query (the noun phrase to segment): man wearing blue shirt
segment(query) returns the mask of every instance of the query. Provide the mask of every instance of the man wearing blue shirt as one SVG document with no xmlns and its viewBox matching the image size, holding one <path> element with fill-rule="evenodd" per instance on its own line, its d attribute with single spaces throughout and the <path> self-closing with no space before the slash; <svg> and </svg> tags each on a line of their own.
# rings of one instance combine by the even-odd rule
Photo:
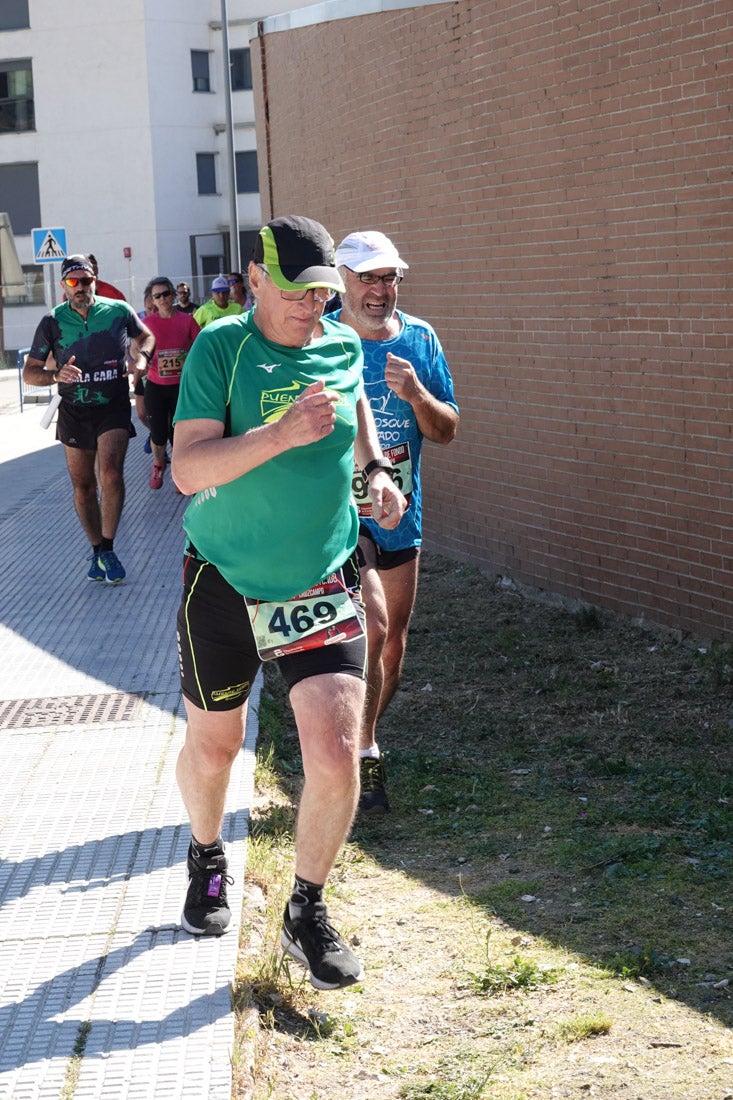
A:
<svg viewBox="0 0 733 1100">
<path fill-rule="evenodd" d="M 392 476 L 410 504 L 395 530 L 383 530 L 369 517 L 369 501 L 363 477 L 356 472 L 353 490 L 359 506 L 362 592 L 367 612 L 368 658 L 368 683 L 361 747 L 361 792 L 359 808 L 362 813 L 386 813 L 389 809 L 382 762 L 376 738 L 376 724 L 395 693 L 400 680 L 410 619 L 416 597 L 422 530 L 420 459 L 423 438 L 446 445 L 455 437 L 459 416 L 450 373 L 438 336 L 428 323 L 397 310 L 398 285 L 408 267 L 391 241 L 380 231 L 351 232 L 336 249 L 336 262 L 343 280 L 342 308 L 331 316 L 354 329 L 362 340 L 365 391 L 376 422 L 383 453 L 391 462 Z"/>
</svg>

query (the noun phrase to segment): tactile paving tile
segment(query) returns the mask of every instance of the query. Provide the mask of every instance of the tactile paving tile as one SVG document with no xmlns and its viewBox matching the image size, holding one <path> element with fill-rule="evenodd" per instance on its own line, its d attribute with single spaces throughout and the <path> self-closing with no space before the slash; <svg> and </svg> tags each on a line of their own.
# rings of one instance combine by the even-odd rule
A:
<svg viewBox="0 0 733 1100">
<path fill-rule="evenodd" d="M 0 729 L 0 751 L 5 769 L 0 822 L 0 1100 L 59 1100 L 77 1043 L 85 1042 L 73 1090 L 74 1100 L 229 1100 L 234 1026 L 231 1002 L 242 897 L 249 804 L 253 785 L 257 692 L 253 698 L 245 745 L 233 768 L 223 830 L 235 884 L 230 890 L 235 929 L 223 938 L 197 939 L 180 930 L 180 911 L 187 883 L 186 865 L 189 829 L 175 780 L 175 764 L 186 727 L 176 669 L 175 622 L 183 541 L 180 521 L 186 503 L 167 482 L 156 494 L 147 488 L 147 459 L 140 439 L 132 441 L 126 467 L 128 498 L 116 548 L 128 572 L 128 582 L 118 587 L 86 582 L 83 537 L 73 512 L 67 480 L 48 477 L 58 460 L 57 447 L 19 463 L 12 508 L 0 513 L 0 552 L 6 565 L 0 618 L 0 697 L 13 701 L 124 694 L 141 697 L 135 716 L 101 713 L 102 721 Z M 63 547 L 63 570 L 38 570 L 38 546 Z M 2 474 L 13 473 L 13 462 L 4 462 Z"/>
</svg>

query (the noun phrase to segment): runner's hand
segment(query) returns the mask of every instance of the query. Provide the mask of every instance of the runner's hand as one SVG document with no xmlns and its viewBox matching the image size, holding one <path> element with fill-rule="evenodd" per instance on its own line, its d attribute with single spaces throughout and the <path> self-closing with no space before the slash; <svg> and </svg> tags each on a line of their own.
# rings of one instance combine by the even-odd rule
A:
<svg viewBox="0 0 733 1100">
<path fill-rule="evenodd" d="M 305 445 L 322 439 L 333 431 L 336 419 L 335 406 L 339 399 L 339 394 L 326 389 L 324 381 L 320 380 L 313 383 L 303 391 L 277 423 L 285 443 L 285 449 Z"/>
<path fill-rule="evenodd" d="M 409 403 L 418 395 L 420 384 L 412 364 L 407 360 L 387 352 L 385 372 L 385 381 L 388 387 L 401 399 Z"/>
<path fill-rule="evenodd" d="M 375 521 L 382 527 L 389 530 L 396 529 L 408 505 L 404 496 L 394 483 L 388 472 L 383 470 L 378 470 L 369 478 L 369 492 L 372 502 L 372 515 Z"/>
<path fill-rule="evenodd" d="M 58 373 L 57 380 L 66 383 L 71 383 L 79 381 L 82 377 L 82 372 L 75 364 L 75 356 L 72 355 L 67 362 L 58 368 Z"/>
</svg>

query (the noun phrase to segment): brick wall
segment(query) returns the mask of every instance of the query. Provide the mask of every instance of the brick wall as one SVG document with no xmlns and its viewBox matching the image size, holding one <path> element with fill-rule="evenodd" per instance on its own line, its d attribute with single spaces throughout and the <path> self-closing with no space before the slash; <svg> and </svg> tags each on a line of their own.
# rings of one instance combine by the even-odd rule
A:
<svg viewBox="0 0 733 1100">
<path fill-rule="evenodd" d="M 448 449 L 425 446 L 426 544 L 493 574 L 693 633 L 728 638 L 733 634 L 731 291 L 733 228 L 731 56 L 733 9 L 729 2 L 461 0 L 344 19 L 264 35 L 252 42 L 257 108 L 264 216 L 299 211 L 323 220 L 336 240 L 352 229 L 379 228 L 394 238 L 412 268 L 400 291 L 400 306 L 433 322 L 447 350 L 462 414 L 458 438 Z"/>
</svg>

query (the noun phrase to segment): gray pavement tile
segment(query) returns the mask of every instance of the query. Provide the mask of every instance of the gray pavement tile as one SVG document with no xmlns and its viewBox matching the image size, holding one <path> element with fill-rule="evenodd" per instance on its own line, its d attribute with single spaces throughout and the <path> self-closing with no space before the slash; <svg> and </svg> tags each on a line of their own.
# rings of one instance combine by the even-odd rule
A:
<svg viewBox="0 0 733 1100">
<path fill-rule="evenodd" d="M 166 483 L 160 492 L 149 491 L 141 438 L 132 441 L 126 467 L 128 497 L 116 548 L 129 573 L 119 588 L 86 581 L 86 546 L 75 516 L 60 447 L 38 426 L 39 410 L 31 408 L 22 414 L 3 415 L 0 437 L 0 559 L 5 573 L 0 615 L 0 700 L 51 700 L 13 713 L 30 715 L 35 725 L 0 728 L 0 752 L 5 770 L 0 815 L 0 1100 L 59 1098 L 77 1043 L 85 1041 L 74 1098 L 229 1100 L 231 1092 L 231 1056 L 234 1026 L 231 1002 L 242 897 L 249 804 L 253 783 L 257 690 L 253 697 L 245 744 L 234 768 L 226 809 L 225 832 L 234 884 L 230 892 L 235 927 L 225 938 L 196 940 L 181 931 L 179 920 L 187 879 L 185 862 L 190 833 L 175 781 L 175 763 L 186 723 L 177 682 L 174 623 L 179 591 L 182 548 L 181 518 L 187 502 Z M 100 713 L 117 692 L 140 696 L 114 719 L 88 721 L 79 715 Z"/>
</svg>

